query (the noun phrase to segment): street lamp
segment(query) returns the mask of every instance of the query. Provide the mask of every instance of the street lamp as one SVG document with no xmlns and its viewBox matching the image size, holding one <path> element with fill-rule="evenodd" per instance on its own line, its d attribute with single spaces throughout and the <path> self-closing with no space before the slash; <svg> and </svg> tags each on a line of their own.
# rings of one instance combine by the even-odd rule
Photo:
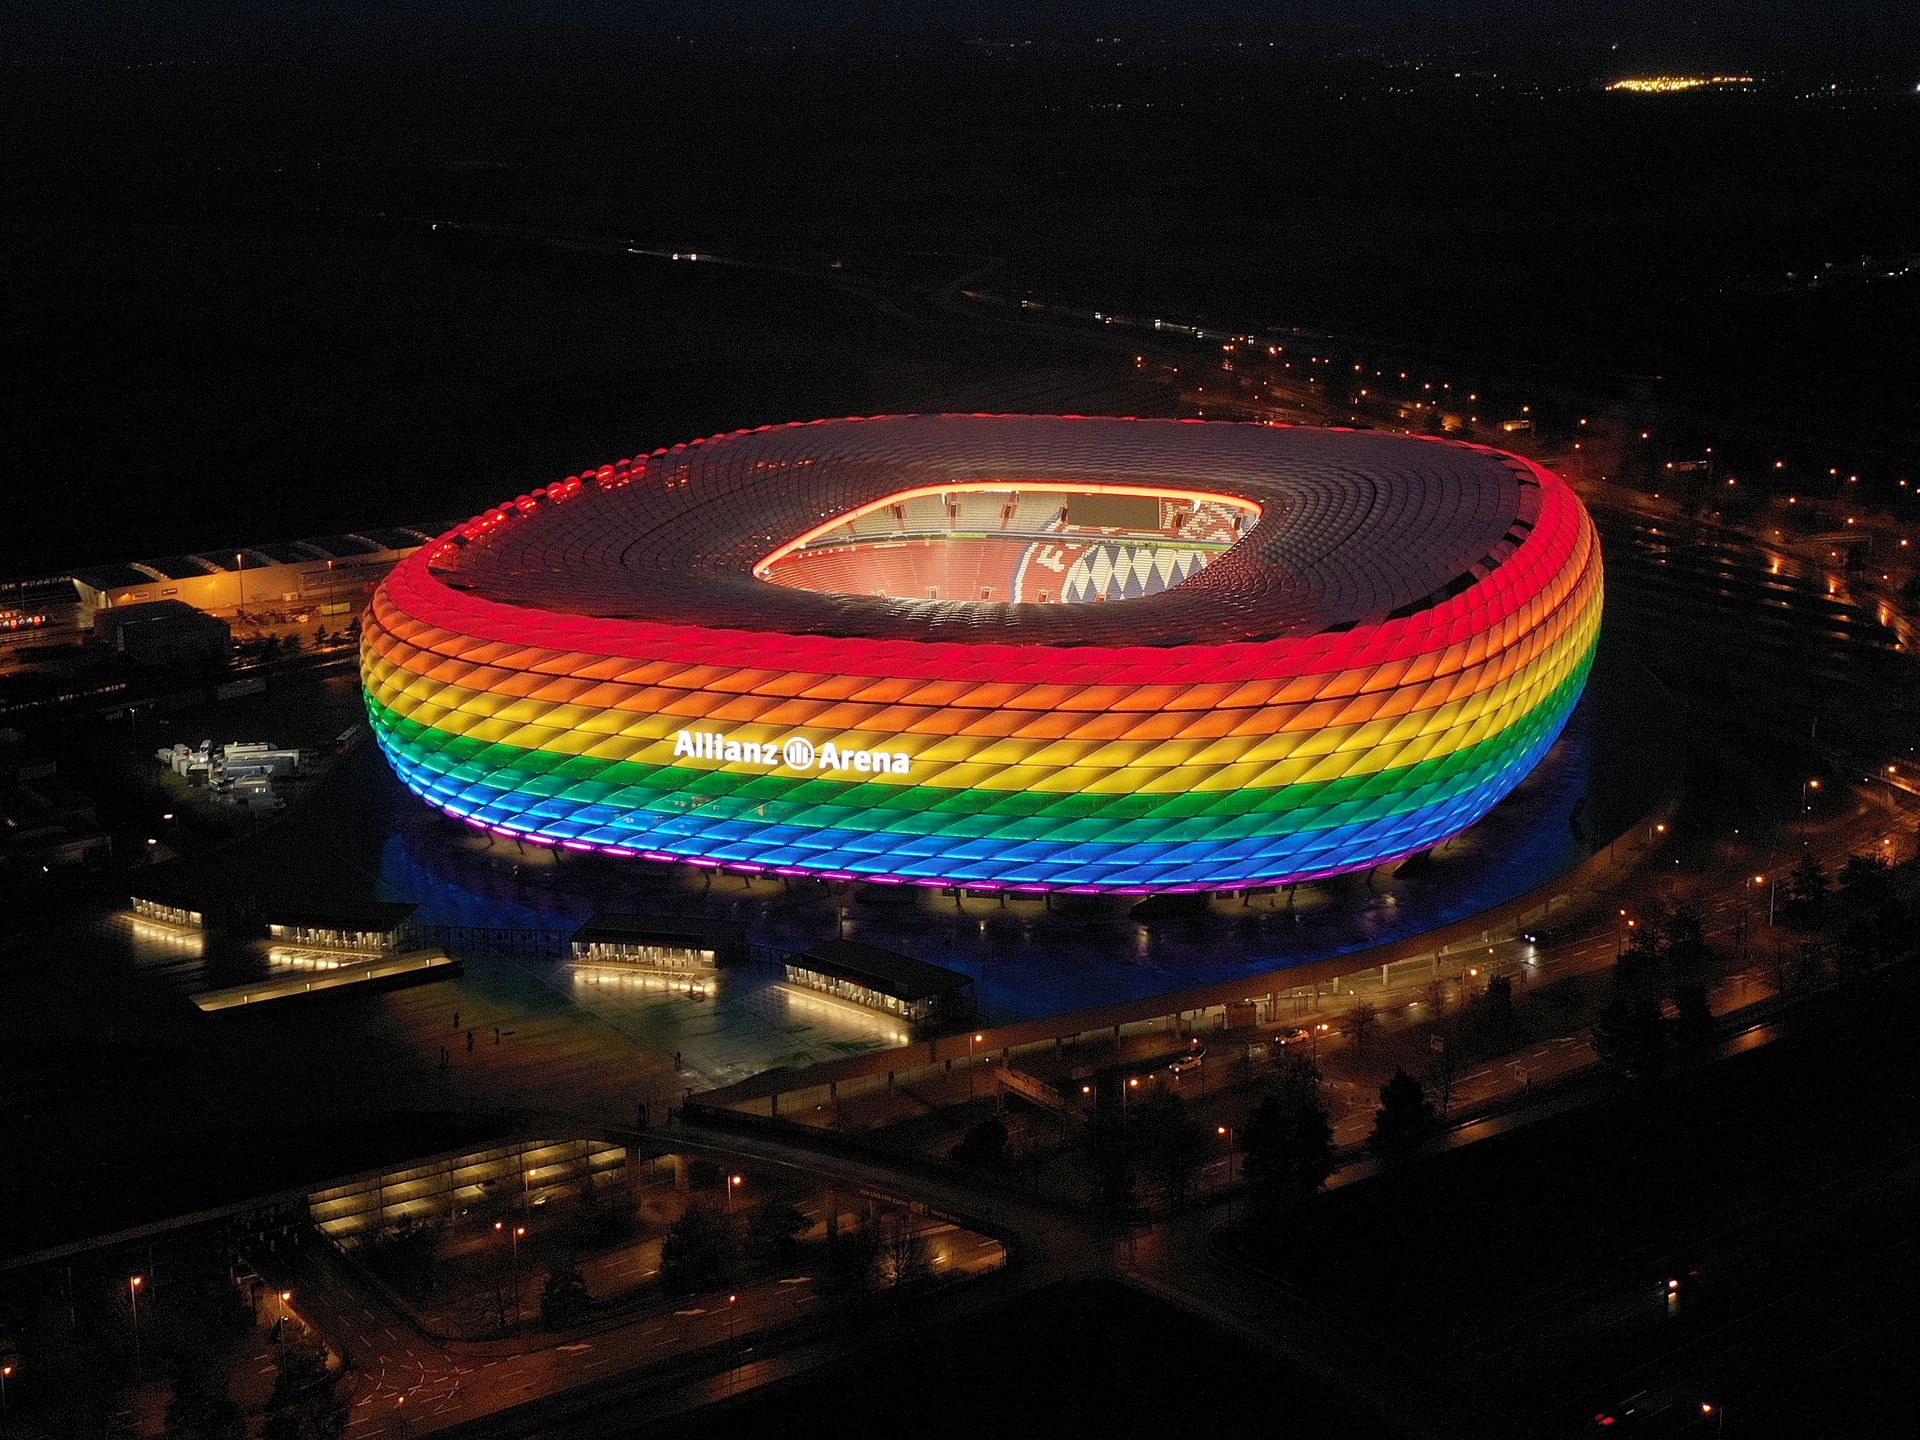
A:
<svg viewBox="0 0 1920 1440">
<path fill-rule="evenodd" d="M 733 1199 L 734 1191 L 744 1183 L 744 1175 L 735 1173 L 729 1175 L 726 1191 L 726 1212 L 730 1218 L 733 1211 Z"/>
<path fill-rule="evenodd" d="M 14 1366 L 10 1363 L 0 1366 L 0 1414 L 6 1413 L 8 1406 L 6 1391 L 6 1381 L 14 1372 Z"/>
<path fill-rule="evenodd" d="M 729 1293 L 727 1300 L 728 1334 L 728 1389 L 730 1393 L 734 1383 L 734 1372 L 736 1368 L 735 1341 L 735 1309 L 738 1299 L 737 1293 Z"/>
<path fill-rule="evenodd" d="M 509 1231 L 504 1221 L 496 1221 L 493 1226 L 494 1232 L 508 1234 L 511 1241 L 514 1261 L 517 1267 L 518 1240 L 527 1234 L 525 1225 L 516 1225 Z"/>
<path fill-rule="evenodd" d="M 1700 1410 L 1703 1417 L 1709 1417 L 1714 1420 L 1717 1435 L 1724 1435 L 1724 1406 L 1718 1406 L 1709 1402 L 1701 1402 Z"/>
<path fill-rule="evenodd" d="M 144 1283 L 144 1276 L 134 1275 L 129 1278 L 128 1284 L 132 1317 L 132 1324 L 136 1350 L 136 1370 L 142 1367 L 142 1361 L 139 1323 L 138 1294 Z"/>
<path fill-rule="evenodd" d="M 975 1062 L 975 1046 L 983 1040 L 983 1035 L 974 1032 L 968 1036 L 968 1078 L 969 1100 L 973 1099 L 975 1094 L 974 1066 Z"/>
<path fill-rule="evenodd" d="M 1235 1141 L 1235 1130 L 1233 1126 L 1219 1123 L 1216 1127 L 1216 1133 L 1227 1141 L 1227 1163 L 1224 1187 L 1227 1201 L 1227 1222 L 1229 1226 L 1233 1223 L 1233 1196 Z"/>
</svg>

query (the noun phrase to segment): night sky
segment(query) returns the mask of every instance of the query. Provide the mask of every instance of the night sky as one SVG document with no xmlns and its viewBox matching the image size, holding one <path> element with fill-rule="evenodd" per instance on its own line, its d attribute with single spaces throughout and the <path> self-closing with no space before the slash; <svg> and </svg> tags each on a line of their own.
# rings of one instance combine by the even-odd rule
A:
<svg viewBox="0 0 1920 1440">
<path fill-rule="evenodd" d="M 864 0 L 819 6 L 798 0 L 691 0 L 686 5 L 645 0 L 330 0 L 306 5 L 284 0 L 95 0 L 87 5 L 31 0 L 0 15 L 0 49 L 21 60 L 461 59 L 494 56 L 536 59 L 608 58 L 607 47 L 631 42 L 642 59 L 661 41 L 870 42 L 880 46 L 1014 36 L 1084 37 L 1100 34 L 1191 45 L 1257 38 L 1305 50 L 1368 48 L 1390 53 L 1440 47 L 1517 49 L 1618 44 L 1622 51 L 1785 53 L 1810 49 L 1867 52 L 1889 60 L 1920 45 L 1920 10 L 1901 0 L 1700 0 L 1680 6 L 1655 0 L 1483 0 L 1465 5 L 1439 0 L 1189 0 L 1109 0 L 1092 6 L 1068 0 Z"/>
</svg>

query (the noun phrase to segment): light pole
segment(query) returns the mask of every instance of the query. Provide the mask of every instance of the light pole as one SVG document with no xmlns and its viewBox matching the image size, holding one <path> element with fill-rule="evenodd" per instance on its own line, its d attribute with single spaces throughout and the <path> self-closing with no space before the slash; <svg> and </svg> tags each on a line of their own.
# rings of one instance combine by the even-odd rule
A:
<svg viewBox="0 0 1920 1440">
<path fill-rule="evenodd" d="M 1724 1406 L 1714 1404 L 1710 1402 L 1701 1402 L 1700 1409 L 1703 1417 L 1710 1417 L 1715 1421 L 1716 1435 L 1724 1435 Z"/>
<path fill-rule="evenodd" d="M 144 1276 L 132 1275 L 128 1282 L 133 1332 L 136 1349 L 136 1371 L 143 1367 L 139 1323 L 138 1294 L 144 1283 Z"/>
<path fill-rule="evenodd" d="M 235 552 L 238 596 L 237 614 L 244 614 L 244 552 Z"/>
<path fill-rule="evenodd" d="M 744 1178 L 742 1174 L 735 1173 L 729 1175 L 726 1190 L 726 1213 L 730 1219 L 733 1212 L 733 1201 L 734 1191 L 744 1183 Z"/>
<path fill-rule="evenodd" d="M 1233 1193 L 1235 1145 L 1235 1131 L 1233 1125 L 1221 1124 L 1216 1127 L 1216 1133 L 1227 1141 L 1227 1161 L 1225 1181 L 1228 1225 L 1232 1225 L 1233 1211 Z"/>
<path fill-rule="evenodd" d="M 518 1259 L 518 1241 L 526 1235 L 526 1226 L 520 1225 L 511 1227 L 512 1261 L 511 1283 L 513 1294 L 513 1323 L 517 1332 L 521 1316 L 522 1295 L 523 1285 Z"/>
<path fill-rule="evenodd" d="M 968 1039 L 968 1088 L 970 1101 L 975 1097 L 975 1079 L 974 1075 L 975 1055 L 975 1046 L 983 1040 L 983 1035 L 976 1033 L 970 1033 Z"/>
<path fill-rule="evenodd" d="M 9 1405 L 6 1393 L 6 1381 L 15 1371 L 12 1363 L 0 1365 L 0 1414 L 6 1413 Z"/>
<path fill-rule="evenodd" d="M 734 1388 L 737 1357 L 735 1353 L 735 1308 L 738 1298 L 737 1293 L 729 1293 L 727 1300 L 728 1334 L 728 1382 L 727 1389 L 730 1394 Z"/>
</svg>

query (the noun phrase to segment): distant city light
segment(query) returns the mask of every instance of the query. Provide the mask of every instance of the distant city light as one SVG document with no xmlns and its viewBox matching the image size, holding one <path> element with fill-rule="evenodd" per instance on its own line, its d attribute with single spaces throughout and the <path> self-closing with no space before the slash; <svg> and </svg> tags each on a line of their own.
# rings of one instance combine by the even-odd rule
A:
<svg viewBox="0 0 1920 1440">
<path fill-rule="evenodd" d="M 1656 75 L 1652 76 L 1623 78 L 1610 83 L 1605 87 L 1607 91 L 1643 94 L 1675 93 L 1715 86 L 1754 84 L 1754 77 L 1747 75 L 1682 76 L 1675 75 Z"/>
</svg>

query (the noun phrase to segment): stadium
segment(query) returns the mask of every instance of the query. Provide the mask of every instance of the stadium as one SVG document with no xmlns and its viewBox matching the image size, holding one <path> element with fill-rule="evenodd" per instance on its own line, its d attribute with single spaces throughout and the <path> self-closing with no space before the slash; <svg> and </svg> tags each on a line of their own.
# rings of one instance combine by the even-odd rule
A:
<svg viewBox="0 0 1920 1440">
<path fill-rule="evenodd" d="M 1422 852 L 1470 826 L 1517 786 L 1554 743 L 1582 691 L 1598 635 L 1603 575 L 1592 521 L 1563 481 L 1529 461 L 1479 446 L 1366 432 L 1121 418 L 927 415 L 819 421 L 737 432 L 601 467 L 498 505 L 398 565 L 366 612 L 362 680 L 374 734 L 404 785 L 450 816 L 527 843 L 780 875 L 1023 891 L 1150 893 L 1247 889 L 1359 870 Z"/>
</svg>

